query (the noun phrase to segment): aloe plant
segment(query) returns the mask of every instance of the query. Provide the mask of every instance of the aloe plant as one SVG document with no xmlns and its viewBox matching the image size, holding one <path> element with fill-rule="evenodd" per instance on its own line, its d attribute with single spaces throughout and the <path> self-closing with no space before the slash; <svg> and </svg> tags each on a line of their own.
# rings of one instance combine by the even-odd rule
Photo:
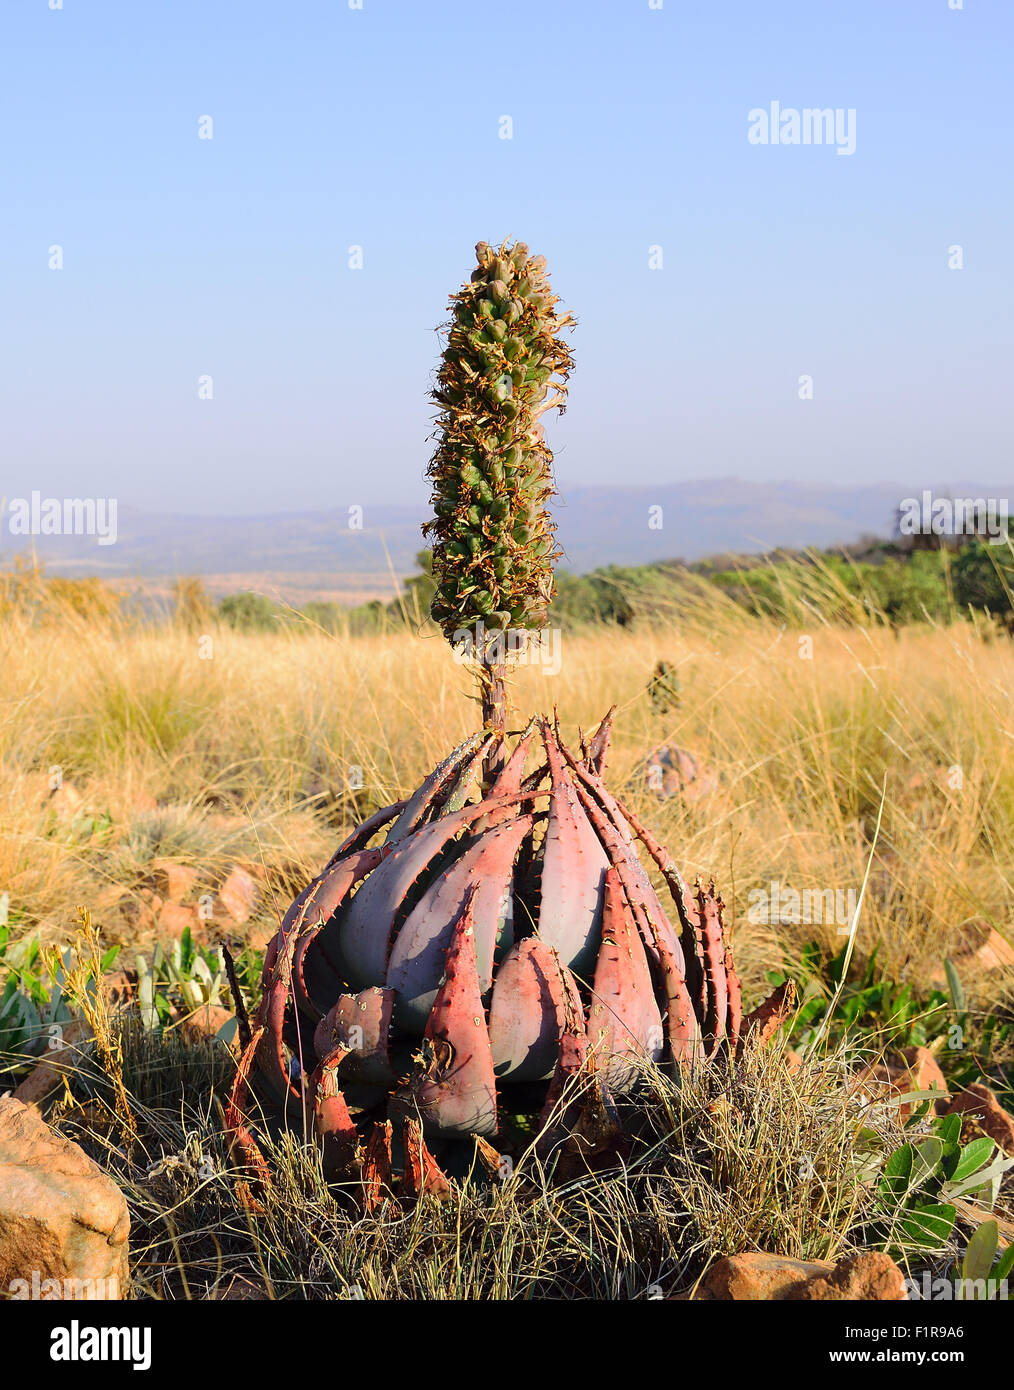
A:
<svg viewBox="0 0 1014 1390">
<path fill-rule="evenodd" d="M 239 1159 L 263 1186 L 268 1172 L 247 1120 L 249 1084 L 255 1079 L 317 1132 L 333 1168 L 357 1160 L 360 1130 L 369 1134 L 364 1163 L 364 1202 L 371 1204 L 391 1167 L 391 1120 L 403 1125 L 406 1192 L 446 1186 L 424 1141 L 499 1134 L 506 1091 L 515 1083 L 541 1086 L 544 1143 L 566 1146 L 568 1132 L 616 1136 L 614 1097 L 634 1091 L 645 1066 L 691 1067 L 735 1054 L 742 1028 L 740 990 L 714 885 L 687 887 L 670 855 L 605 784 L 612 710 L 573 753 L 548 718 L 534 717 L 516 739 L 508 738 L 503 632 L 540 627 L 553 592 L 554 538 L 548 503 L 554 489 L 540 416 L 564 405 L 572 358 L 561 336 L 571 316 L 557 313 L 543 261 L 521 245 L 478 243 L 472 279 L 457 292 L 435 395 L 440 410 L 437 448 L 428 473 L 433 483 L 433 616 L 450 639 L 473 634 L 484 726 L 449 754 L 413 793 L 357 826 L 291 905 L 265 958 L 261 998 L 227 1111 L 227 1126 Z M 640 844 L 667 884 L 664 905 L 637 850 Z M 567 1098 L 583 1085 L 584 1097 L 574 1108 Z M 353 1124 L 352 1109 L 377 1125 Z"/>
</svg>

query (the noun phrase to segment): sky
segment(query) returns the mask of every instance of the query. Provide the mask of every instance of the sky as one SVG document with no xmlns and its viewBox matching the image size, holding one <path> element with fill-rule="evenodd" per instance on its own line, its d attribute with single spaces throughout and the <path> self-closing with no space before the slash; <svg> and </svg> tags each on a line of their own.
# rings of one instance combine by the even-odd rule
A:
<svg viewBox="0 0 1014 1390">
<path fill-rule="evenodd" d="M 433 412 L 428 400 L 448 295 L 471 271 L 475 241 L 519 237 L 547 256 L 555 289 L 578 319 L 569 412 L 549 426 L 560 488 L 712 477 L 918 484 L 1009 480 L 1014 368 L 1011 335 L 1014 5 L 1000 0 L 706 0 L 515 0 L 499 6 L 468 0 L 217 0 L 3 0 L 0 24 L 0 496 L 109 497 L 152 512 L 257 513 L 424 499 Z M 782 109 L 839 108 L 856 146 L 751 143 L 750 130 L 776 100 Z"/>
</svg>

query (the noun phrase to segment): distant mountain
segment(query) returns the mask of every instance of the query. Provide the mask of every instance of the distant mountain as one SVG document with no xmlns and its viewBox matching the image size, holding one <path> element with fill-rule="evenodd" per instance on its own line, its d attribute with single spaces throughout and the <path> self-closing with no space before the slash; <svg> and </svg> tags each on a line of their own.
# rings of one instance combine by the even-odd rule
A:
<svg viewBox="0 0 1014 1390">
<path fill-rule="evenodd" d="M 0 561 L 9 562 L 13 553 L 35 549 L 49 570 L 70 576 L 94 573 L 109 578 L 155 580 L 180 575 L 203 575 L 213 591 L 257 586 L 258 576 L 270 580 L 268 587 L 302 600 L 314 592 L 356 600 L 391 595 L 397 577 L 414 572 L 414 556 L 424 543 L 419 529 L 427 514 L 422 506 L 380 504 L 363 508 L 362 529 L 351 529 L 346 510 L 213 517 L 144 513 L 128 507 L 118 508 L 116 544 L 99 546 L 95 536 L 10 535 L 10 511 L 0 521 Z M 922 491 L 890 483 L 850 488 L 787 481 L 759 483 L 728 477 L 640 487 L 609 486 L 572 489 L 555 509 L 564 567 L 581 573 L 606 564 L 636 564 L 665 559 L 695 560 L 723 552 L 755 553 L 776 547 L 826 547 L 853 542 L 865 535 L 890 535 L 899 501 Z M 938 495 L 1003 497 L 1005 489 L 960 483 L 932 489 Z"/>
</svg>

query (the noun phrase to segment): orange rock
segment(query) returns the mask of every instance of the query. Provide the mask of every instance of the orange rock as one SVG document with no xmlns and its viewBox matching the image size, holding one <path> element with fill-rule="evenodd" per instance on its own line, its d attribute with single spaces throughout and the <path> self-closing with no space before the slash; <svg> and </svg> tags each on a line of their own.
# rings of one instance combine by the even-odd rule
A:
<svg viewBox="0 0 1014 1390">
<path fill-rule="evenodd" d="M 162 906 L 157 919 L 157 932 L 177 939 L 189 927 L 193 933 L 200 927 L 200 920 L 196 908 L 166 901 Z"/>
<path fill-rule="evenodd" d="M 976 1126 L 1008 1155 L 1014 1155 L 1014 1117 L 1000 1105 L 994 1092 L 982 1083 L 973 1083 L 953 1096 L 945 1114 L 968 1114 L 974 1121 Z"/>
<path fill-rule="evenodd" d="M 753 1252 L 720 1259 L 708 1271 L 696 1295 L 698 1300 L 743 1301 L 781 1301 L 787 1299 L 793 1291 L 811 1279 L 832 1274 L 835 1268 L 832 1263 L 823 1261 L 805 1261 L 781 1255 Z"/>
<path fill-rule="evenodd" d="M 980 968 L 988 970 L 1014 967 L 1014 949 L 996 929 L 991 927 L 986 938 L 974 953 L 974 964 Z"/>
<path fill-rule="evenodd" d="M 885 1060 L 867 1069 L 863 1074 L 863 1078 L 888 1086 L 900 1096 L 913 1091 L 940 1090 L 942 1102 L 948 1095 L 947 1081 L 933 1055 L 926 1047 L 911 1047 L 888 1055 Z M 922 1102 L 907 1102 L 899 1108 L 899 1115 L 906 1119 Z M 931 1111 L 938 1112 L 941 1101 L 931 1104 Z"/>
<path fill-rule="evenodd" d="M 51 1131 L 35 1110 L 10 1097 L 0 1099 L 0 1286 L 8 1296 L 32 1298 L 32 1280 L 42 1284 L 44 1295 L 53 1296 L 43 1281 L 57 1280 L 57 1292 L 72 1298 L 118 1298 L 127 1291 L 129 1214 L 121 1191 L 77 1145 Z"/>
<path fill-rule="evenodd" d="M 166 900 L 175 903 L 181 903 L 193 893 L 199 880 L 198 870 L 194 867 L 166 861 L 156 867 L 157 879 L 157 886 Z"/>
<path fill-rule="evenodd" d="M 805 1261 L 777 1254 L 751 1253 L 721 1259 L 710 1268 L 696 1295 L 701 1300 L 740 1301 L 837 1301 L 841 1300 L 902 1301 L 908 1298 L 902 1270 L 886 1255 L 873 1251 L 844 1258 L 836 1265 L 826 1261 Z"/>
<path fill-rule="evenodd" d="M 192 1044 L 206 1043 L 214 1040 L 222 1028 L 234 1019 L 232 1012 L 221 1006 L 208 1004 L 184 1019 L 180 1025 L 180 1033 Z M 228 1045 L 231 1050 L 238 1052 L 238 1032 L 234 1032 L 232 1039 Z"/>
<path fill-rule="evenodd" d="M 908 1294 L 903 1273 L 897 1264 L 886 1254 L 879 1252 L 865 1252 L 842 1259 L 830 1274 L 820 1275 L 793 1289 L 787 1298 L 794 1301 L 907 1301 Z"/>
<path fill-rule="evenodd" d="M 903 1060 L 906 1068 L 915 1085 L 915 1089 L 924 1090 L 938 1089 L 946 1095 L 949 1088 L 945 1077 L 933 1053 L 927 1048 L 920 1046 L 915 1046 L 900 1050 L 898 1054 Z"/>
<path fill-rule="evenodd" d="M 1004 969 L 1014 969 L 1014 949 L 1003 935 L 982 918 L 975 918 L 962 927 L 962 943 L 951 958 L 960 978 L 965 974 Z M 938 988 L 948 989 L 948 982 L 945 969 L 941 966 L 930 978 L 930 983 Z"/>
<path fill-rule="evenodd" d="M 239 925 L 244 924 L 251 916 L 258 897 L 258 885 L 250 874 L 237 864 L 231 871 L 219 892 L 218 901 L 230 918 Z"/>
</svg>

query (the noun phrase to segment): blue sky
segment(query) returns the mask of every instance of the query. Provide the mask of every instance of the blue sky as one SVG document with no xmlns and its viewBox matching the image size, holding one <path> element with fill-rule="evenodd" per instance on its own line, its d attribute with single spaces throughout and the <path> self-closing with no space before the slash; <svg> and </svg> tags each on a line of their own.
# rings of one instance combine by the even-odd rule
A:
<svg viewBox="0 0 1014 1390">
<path fill-rule="evenodd" d="M 424 498 L 430 412 L 427 395 L 448 294 L 469 271 L 475 240 L 519 236 L 548 257 L 556 289 L 579 318 L 570 411 L 550 427 L 561 487 L 719 476 L 920 484 L 1010 478 L 1012 169 L 1014 7 L 1001 0 L 818 0 L 759 3 L 626 0 L 364 0 L 360 11 L 341 0 L 173 0 L 159 5 L 128 0 L 6 0 L 0 20 L 0 119 L 2 123 L 0 495 L 111 496 L 148 510 L 257 512 Z M 748 112 L 776 101 L 786 106 L 855 109 L 856 151 L 749 144 Z M 964 270 L 948 270 L 948 247 L 963 246 Z M 214 400 L 198 400 L 198 377 L 213 377 Z M 348 269 L 348 246 L 363 246 L 363 270 Z M 798 399 L 800 376 L 813 376 L 813 400 Z M 50 246 L 62 246 L 63 270 L 48 268 Z M 649 247 L 662 246 L 663 269 L 649 270 Z M 197 138 L 203 115 L 213 117 L 213 140 Z M 498 138 L 503 114 L 513 118 L 513 139 Z"/>
</svg>

